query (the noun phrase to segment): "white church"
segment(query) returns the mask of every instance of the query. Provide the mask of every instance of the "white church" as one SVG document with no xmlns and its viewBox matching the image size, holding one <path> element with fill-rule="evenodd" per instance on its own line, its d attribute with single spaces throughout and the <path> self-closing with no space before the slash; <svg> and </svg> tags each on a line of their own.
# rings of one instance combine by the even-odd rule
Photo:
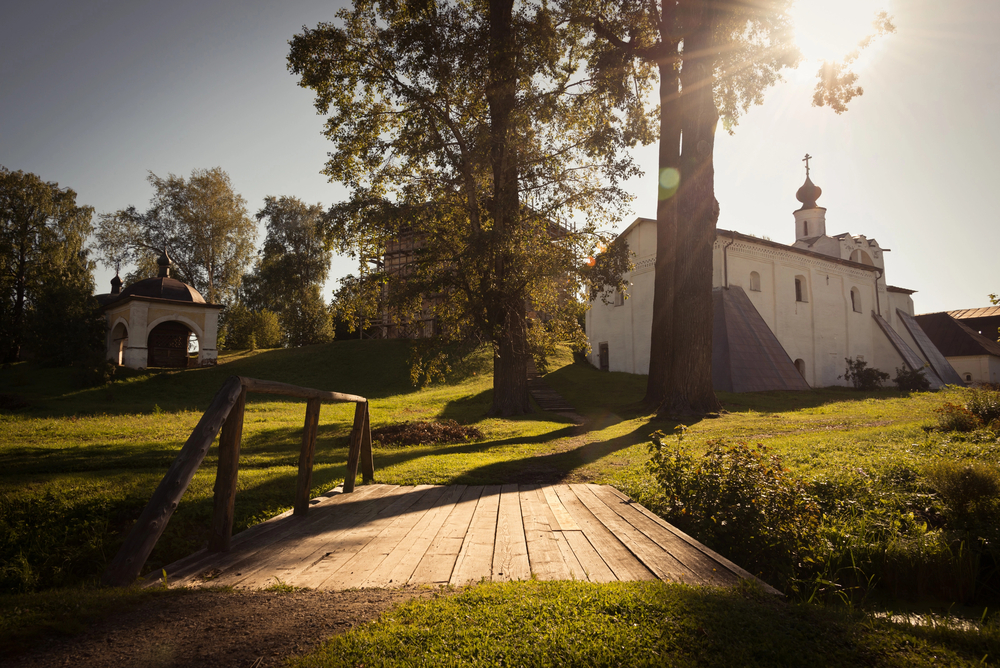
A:
<svg viewBox="0 0 1000 668">
<path fill-rule="evenodd" d="M 851 384 L 843 378 L 846 358 L 859 359 L 894 376 L 896 368 L 922 368 L 934 389 L 945 384 L 962 384 L 962 380 L 914 319 L 913 290 L 891 286 L 886 283 L 884 252 L 876 240 L 844 233 L 829 236 L 826 227 L 826 209 L 815 204 L 822 190 L 810 181 L 808 163 L 805 182 L 795 195 L 803 206 L 794 212 L 795 243 L 788 245 L 718 228 L 714 249 L 713 284 L 713 382 L 716 390 L 734 392 L 801 389 Z M 618 293 L 611 304 L 594 301 L 586 314 L 586 332 L 591 345 L 590 362 L 602 370 L 648 374 L 657 229 L 655 220 L 639 218 L 622 233 L 633 255 L 634 270 L 625 278 L 630 286 L 627 299 Z"/>
</svg>

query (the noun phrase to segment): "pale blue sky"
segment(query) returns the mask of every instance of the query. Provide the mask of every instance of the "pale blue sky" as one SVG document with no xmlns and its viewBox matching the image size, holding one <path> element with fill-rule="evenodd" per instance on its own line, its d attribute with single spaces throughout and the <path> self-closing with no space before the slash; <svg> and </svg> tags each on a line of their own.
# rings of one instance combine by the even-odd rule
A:
<svg viewBox="0 0 1000 668">
<path fill-rule="evenodd" d="M 255 213 L 267 195 L 289 195 L 328 205 L 345 197 L 345 191 L 319 174 L 329 149 L 309 95 L 286 70 L 287 41 L 304 26 L 332 19 L 339 3 L 314 0 L 89 1 L 43 0 L 17 4 L 6 0 L 0 15 L 0 165 L 33 172 L 77 191 L 79 201 L 105 213 L 132 204 L 144 209 L 151 195 L 145 173 L 189 175 L 193 168 L 223 167 Z M 803 180 L 802 155 L 813 154 L 812 178 L 825 191 L 818 204 L 827 207 L 828 232 L 864 234 L 888 248 L 886 276 L 890 284 L 913 289 L 917 313 L 988 305 L 987 293 L 1000 291 L 996 259 L 1000 238 L 994 188 L 999 179 L 1000 132 L 995 124 L 1000 115 L 1000 4 L 993 0 L 892 0 L 872 5 L 889 8 L 899 31 L 885 40 L 860 73 L 865 92 L 843 116 L 810 107 L 813 65 L 768 92 L 764 106 L 752 109 L 730 137 L 720 130 L 716 148 L 716 186 L 722 214 L 718 226 L 789 243 L 793 240 L 794 193 Z M 648 174 L 631 185 L 636 198 L 631 211 L 623 211 L 619 231 L 638 215 L 655 215 L 655 148 L 636 152 Z M 335 277 L 355 270 L 351 260 L 337 259 L 332 272 Z M 99 291 L 105 291 L 112 272 L 98 273 Z"/>
</svg>

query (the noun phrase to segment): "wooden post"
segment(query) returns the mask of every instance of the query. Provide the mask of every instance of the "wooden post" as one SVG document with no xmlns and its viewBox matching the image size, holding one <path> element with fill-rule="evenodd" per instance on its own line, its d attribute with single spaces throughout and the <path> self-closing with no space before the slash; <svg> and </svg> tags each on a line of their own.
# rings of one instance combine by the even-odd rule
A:
<svg viewBox="0 0 1000 668">
<path fill-rule="evenodd" d="M 102 584 L 109 586 L 125 586 L 133 583 L 137 577 L 194 475 L 223 424 L 242 392 L 242 383 L 239 377 L 233 376 L 226 381 L 182 448 L 178 456 L 157 488 L 140 517 L 129 533 L 124 543 L 102 577 Z"/>
<path fill-rule="evenodd" d="M 364 421 L 361 444 L 360 461 L 362 472 L 363 483 L 368 484 L 372 482 L 374 478 L 374 471 L 370 422 L 369 404 L 366 400 L 365 404 Z"/>
<path fill-rule="evenodd" d="M 343 488 L 343 493 L 349 493 L 354 491 L 360 454 L 363 430 L 365 421 L 366 401 L 364 402 L 357 402 L 356 407 L 353 427 L 350 438 L 350 444 L 347 465 L 347 472 Z"/>
<path fill-rule="evenodd" d="M 214 493 L 214 507 L 208 549 L 213 552 L 229 552 L 234 518 L 234 507 L 237 488 L 238 467 L 245 407 L 246 391 L 244 387 L 223 425 L 219 439 L 219 458 Z"/>
<path fill-rule="evenodd" d="M 298 478 L 294 510 L 294 515 L 302 516 L 307 513 L 309 506 L 311 486 L 311 481 L 321 401 L 319 398 L 310 398 L 307 403 L 302 445 L 300 453 Z"/>
</svg>

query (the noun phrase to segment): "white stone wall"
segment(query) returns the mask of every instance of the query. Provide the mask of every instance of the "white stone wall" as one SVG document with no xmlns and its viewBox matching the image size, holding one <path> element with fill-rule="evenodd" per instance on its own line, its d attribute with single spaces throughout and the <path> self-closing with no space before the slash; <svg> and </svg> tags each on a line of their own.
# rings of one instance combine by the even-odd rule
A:
<svg viewBox="0 0 1000 668">
<path fill-rule="evenodd" d="M 871 315 L 878 311 L 917 353 L 921 353 L 895 313 L 896 307 L 913 315 L 913 302 L 908 294 L 886 291 L 881 251 L 874 242 L 851 236 L 831 244 L 838 254 L 863 246 L 873 259 L 872 269 L 837 262 L 838 256 L 827 259 L 763 241 L 729 236 L 722 232 L 714 247 L 713 287 L 741 286 L 793 362 L 798 359 L 804 360 L 806 382 L 815 387 L 850 384 L 839 377 L 845 372 L 845 358 L 863 358 L 869 365 L 890 373 L 904 363 Z M 656 236 L 655 220 L 639 219 L 622 233 L 634 255 L 635 269 L 628 278 L 631 283 L 629 299 L 619 306 L 594 302 L 586 316 L 586 328 L 591 347 L 590 360 L 598 368 L 600 343 L 608 343 L 609 371 L 648 374 Z M 751 289 L 751 272 L 759 274 L 760 290 Z M 796 300 L 795 278 L 802 280 L 802 301 Z M 857 290 L 858 310 L 852 306 L 851 290 Z"/>
<path fill-rule="evenodd" d="M 972 384 L 988 382 L 993 383 L 1000 383 L 1000 358 L 993 355 L 982 355 L 978 356 L 946 357 L 947 360 L 967 383 Z"/>
<path fill-rule="evenodd" d="M 217 342 L 219 309 L 191 303 L 160 301 L 130 298 L 119 304 L 115 303 L 104 312 L 108 326 L 107 358 L 126 367 L 140 369 L 148 365 L 147 339 L 152 329 L 163 322 L 172 321 L 182 322 L 198 336 L 199 348 L 198 364 L 203 366 L 214 364 L 217 359 Z M 127 331 L 127 343 L 121 351 L 117 342 L 113 340 L 116 325 L 123 325 Z"/>
</svg>

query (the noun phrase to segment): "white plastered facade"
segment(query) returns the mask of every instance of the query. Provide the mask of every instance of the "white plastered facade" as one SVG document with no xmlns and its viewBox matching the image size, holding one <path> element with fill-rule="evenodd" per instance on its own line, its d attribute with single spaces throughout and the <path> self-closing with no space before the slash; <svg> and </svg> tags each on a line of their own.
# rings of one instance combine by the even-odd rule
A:
<svg viewBox="0 0 1000 668">
<path fill-rule="evenodd" d="M 872 313 L 879 313 L 914 351 L 920 350 L 895 311 L 914 315 L 911 291 L 887 286 L 885 279 L 884 252 L 874 239 L 850 235 L 826 236 L 824 208 L 795 211 L 797 241 L 791 246 L 719 229 L 714 247 L 713 287 L 740 286 L 810 386 L 849 385 L 843 378 L 846 358 L 861 358 L 871 366 L 890 373 L 904 365 L 903 358 L 881 330 Z M 608 370 L 640 374 L 648 374 L 652 315 L 653 282 L 656 248 L 656 221 L 639 217 L 623 234 L 633 255 L 634 270 L 626 277 L 630 285 L 627 300 L 611 298 L 609 305 L 595 300 L 586 314 L 586 329 L 591 348 L 590 361 L 600 368 L 602 344 L 606 344 Z"/>
<path fill-rule="evenodd" d="M 170 321 L 183 323 L 197 336 L 199 345 L 198 366 L 215 365 L 218 355 L 217 346 L 219 307 L 213 305 L 131 296 L 104 308 L 108 326 L 107 357 L 110 361 L 129 368 L 142 369 L 148 365 L 148 354 L 147 343 L 150 333 L 159 324 Z"/>
</svg>

